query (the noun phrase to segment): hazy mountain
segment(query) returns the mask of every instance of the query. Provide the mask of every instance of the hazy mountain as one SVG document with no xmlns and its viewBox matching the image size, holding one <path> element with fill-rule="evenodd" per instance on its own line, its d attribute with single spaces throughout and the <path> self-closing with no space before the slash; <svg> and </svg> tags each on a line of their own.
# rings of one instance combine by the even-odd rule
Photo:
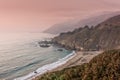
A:
<svg viewBox="0 0 120 80">
<path fill-rule="evenodd" d="M 101 14 L 103 15 L 93 16 L 95 17 L 90 17 L 86 19 L 73 21 L 70 21 L 62 23 L 56 24 L 44 31 L 46 33 L 58 34 L 62 32 L 65 32 L 74 30 L 75 28 L 84 27 L 86 25 L 93 26 L 97 25 L 97 24 L 102 22 L 107 19 L 120 13 L 120 12 L 111 12 L 107 13 L 105 12 L 103 13 Z"/>
<path fill-rule="evenodd" d="M 85 27 L 77 29 L 71 32 L 63 33 L 62 33 L 58 36 L 53 39 L 53 41 L 65 47 L 70 49 L 81 50 L 104 50 L 116 48 L 120 48 L 120 15 L 116 16 L 115 16 L 108 19 L 94 27 L 85 26 Z"/>
</svg>

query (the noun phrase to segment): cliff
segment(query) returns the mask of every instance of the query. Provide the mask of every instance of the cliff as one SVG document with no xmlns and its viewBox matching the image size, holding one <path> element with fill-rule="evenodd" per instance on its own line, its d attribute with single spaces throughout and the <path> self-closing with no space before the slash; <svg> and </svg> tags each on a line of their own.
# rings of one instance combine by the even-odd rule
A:
<svg viewBox="0 0 120 80">
<path fill-rule="evenodd" d="M 116 16 L 115 16 L 111 18 L 110 18 L 94 27 L 84 26 L 86 27 L 76 29 L 73 31 L 65 33 L 62 33 L 58 36 L 53 39 L 53 43 L 54 42 L 64 47 L 69 49 L 80 50 L 106 50 L 120 48 L 120 15 Z"/>
<path fill-rule="evenodd" d="M 106 51 L 99 55 L 95 57 L 88 63 L 73 67 L 64 69 L 63 70 L 49 73 L 47 73 L 41 76 L 36 78 L 35 80 L 120 80 L 120 50 L 109 50 L 111 51 Z"/>
</svg>

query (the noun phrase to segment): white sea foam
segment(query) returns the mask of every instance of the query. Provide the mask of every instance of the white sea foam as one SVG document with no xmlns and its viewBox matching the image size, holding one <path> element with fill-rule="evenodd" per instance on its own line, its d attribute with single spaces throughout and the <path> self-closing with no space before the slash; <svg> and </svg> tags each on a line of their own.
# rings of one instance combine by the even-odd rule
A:
<svg viewBox="0 0 120 80">
<path fill-rule="evenodd" d="M 35 71 L 30 73 L 31 74 L 29 74 L 25 76 L 14 79 L 15 80 L 30 80 L 35 77 L 42 74 L 46 73 L 46 72 L 56 68 L 59 66 L 63 65 L 64 64 L 69 60 L 75 56 L 75 51 L 72 52 L 72 53 L 61 59 L 56 62 L 49 64 L 45 65 L 42 67 L 41 67 Z"/>
<path fill-rule="evenodd" d="M 36 75 L 37 74 L 32 71 L 34 71 L 40 67 L 42 67 L 44 65 L 55 62 L 64 57 L 70 54 L 70 51 L 63 49 L 63 51 L 58 51 L 59 47 L 53 46 L 52 46 L 48 48 L 43 48 L 39 46 L 38 42 L 45 39 L 53 37 L 55 35 L 40 33 L 14 33 L 8 33 L 4 34 L 0 34 L 1 39 L 0 40 L 0 72 L 0 79 L 11 80 L 26 75 L 28 76 L 25 77 L 28 77 L 32 75 Z M 26 74 L 30 74 L 28 75 Z M 43 71 L 44 73 L 44 70 Z M 42 74 L 42 71 L 41 72 Z M 31 73 L 32 72 L 34 73 Z"/>
</svg>

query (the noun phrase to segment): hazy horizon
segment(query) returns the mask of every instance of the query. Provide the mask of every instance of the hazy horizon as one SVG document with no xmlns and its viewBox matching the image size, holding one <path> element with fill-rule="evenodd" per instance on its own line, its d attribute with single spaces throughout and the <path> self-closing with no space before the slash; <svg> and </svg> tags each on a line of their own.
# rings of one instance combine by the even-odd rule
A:
<svg viewBox="0 0 120 80">
<path fill-rule="evenodd" d="M 75 19 L 80 19 L 85 18 L 90 15 L 93 15 L 100 14 L 105 11 L 119 11 L 120 9 L 120 1 L 118 0 L 98 0 L 100 1 L 92 0 L 72 0 L 0 0 L 0 32 L 16 31 L 17 32 L 38 32 L 43 30 L 57 23 L 59 23 L 70 20 Z"/>
</svg>

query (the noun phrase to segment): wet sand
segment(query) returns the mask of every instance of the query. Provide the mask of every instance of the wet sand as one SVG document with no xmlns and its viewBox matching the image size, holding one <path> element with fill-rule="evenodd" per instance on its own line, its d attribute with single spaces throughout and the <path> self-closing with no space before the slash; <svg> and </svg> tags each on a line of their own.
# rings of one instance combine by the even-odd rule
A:
<svg viewBox="0 0 120 80">
<path fill-rule="evenodd" d="M 68 61 L 67 62 L 67 63 L 60 66 L 55 69 L 51 70 L 50 72 L 61 70 L 65 68 L 71 67 L 74 66 L 80 65 L 84 63 L 88 63 L 91 59 L 101 53 L 103 52 L 101 51 L 91 51 L 87 52 L 83 51 L 85 52 L 76 52 L 75 56 L 71 59 Z"/>
<path fill-rule="evenodd" d="M 76 53 L 73 58 L 72 58 L 64 64 L 52 70 L 51 70 L 47 72 L 52 72 L 62 70 L 62 69 L 74 66 L 80 65 L 84 63 L 88 63 L 92 58 L 98 55 L 104 51 L 78 51 L 80 52 L 76 52 Z M 35 80 L 34 78 L 33 80 Z M 36 78 L 37 78 L 37 77 L 36 76 Z"/>
</svg>

